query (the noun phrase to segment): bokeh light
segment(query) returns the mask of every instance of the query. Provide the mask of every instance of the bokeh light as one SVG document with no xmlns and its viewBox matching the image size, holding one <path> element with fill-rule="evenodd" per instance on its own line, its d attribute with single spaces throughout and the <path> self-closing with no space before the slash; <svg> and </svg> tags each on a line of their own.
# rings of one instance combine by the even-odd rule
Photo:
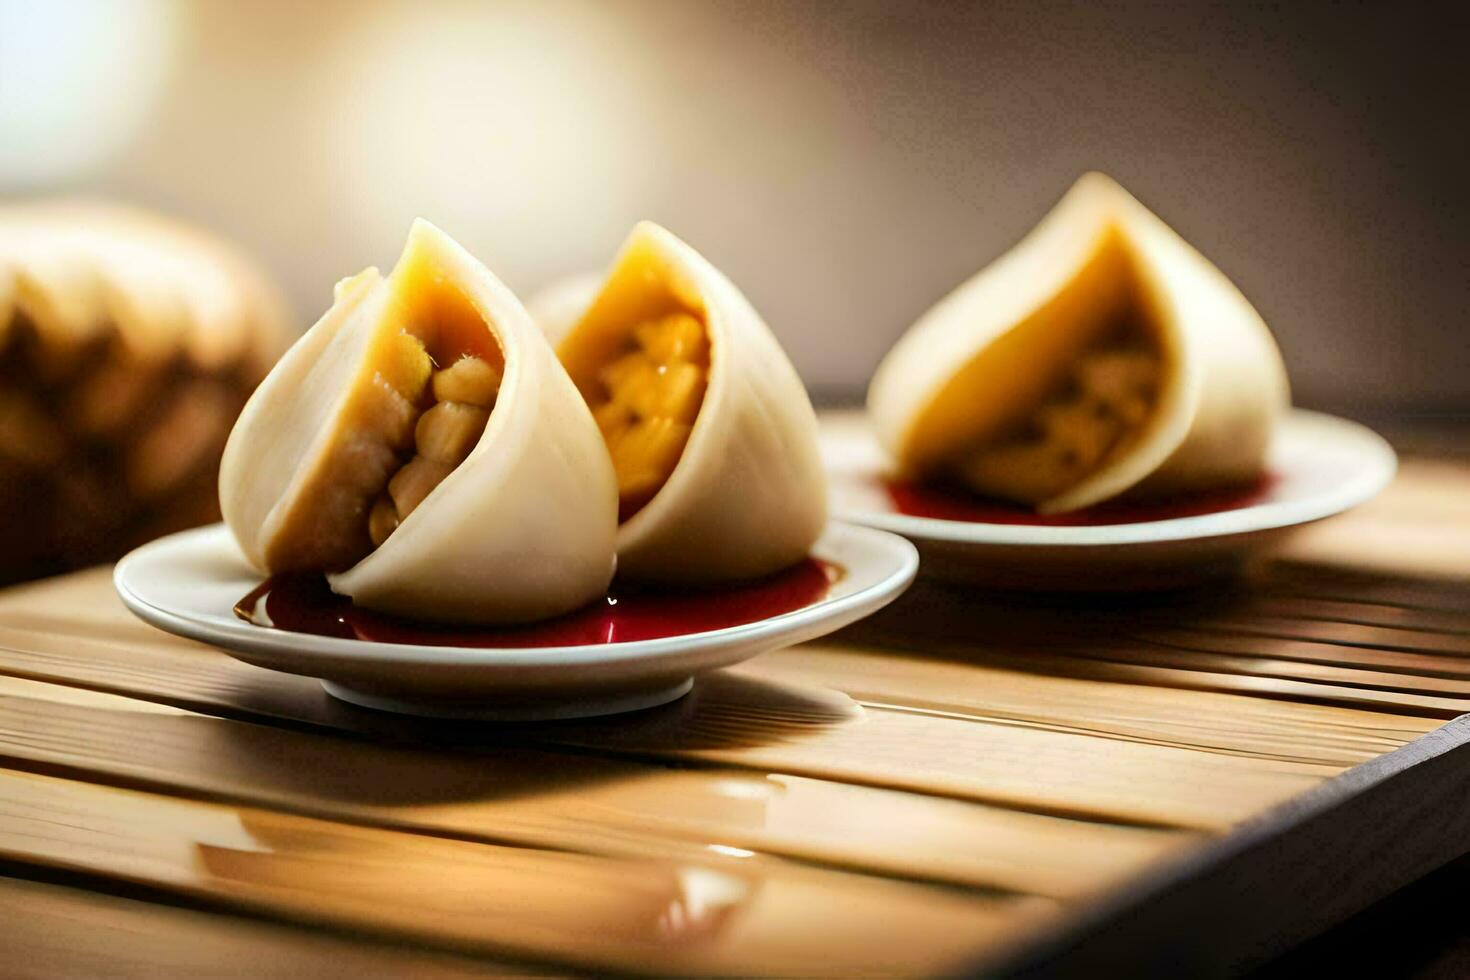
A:
<svg viewBox="0 0 1470 980">
<path fill-rule="evenodd" d="M 184 12 L 178 0 L 0 0 L 0 184 L 12 187 L 48 187 L 96 171 L 113 159 L 137 134 L 162 93 L 176 59 Z"/>
</svg>

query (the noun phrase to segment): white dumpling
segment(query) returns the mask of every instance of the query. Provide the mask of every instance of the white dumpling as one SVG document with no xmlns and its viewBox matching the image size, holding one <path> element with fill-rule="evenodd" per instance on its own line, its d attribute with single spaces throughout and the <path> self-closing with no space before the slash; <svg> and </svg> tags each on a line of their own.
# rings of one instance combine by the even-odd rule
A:
<svg viewBox="0 0 1470 980">
<path fill-rule="evenodd" d="M 247 559 L 262 572 L 324 571 L 333 589 L 364 606 L 429 620 L 488 623 L 527 622 L 566 612 L 602 595 L 613 573 L 618 498 L 612 468 L 596 424 L 554 352 L 516 297 L 480 263 L 436 227 L 419 220 L 389 278 L 371 269 L 338 285 L 334 306 L 285 355 L 250 400 L 231 435 L 220 470 L 222 512 Z"/>
<path fill-rule="evenodd" d="M 827 506 L 814 411 L 798 375 L 766 324 L 740 291 L 696 251 L 660 226 L 644 221 L 635 228 L 587 308 L 567 330 L 557 349 L 570 375 L 592 407 L 608 446 L 619 484 L 621 526 L 617 536 L 620 576 L 670 582 L 714 582 L 759 577 L 803 559 L 826 523 Z"/>
</svg>

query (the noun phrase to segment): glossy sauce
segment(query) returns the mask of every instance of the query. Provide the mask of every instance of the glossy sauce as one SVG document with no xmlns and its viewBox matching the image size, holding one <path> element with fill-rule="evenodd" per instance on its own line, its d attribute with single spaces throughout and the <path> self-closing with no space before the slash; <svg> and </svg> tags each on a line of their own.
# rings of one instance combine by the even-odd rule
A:
<svg viewBox="0 0 1470 980">
<path fill-rule="evenodd" d="M 840 566 L 809 558 L 791 568 L 756 581 L 704 590 L 651 589 L 614 586 L 607 596 L 576 611 L 548 621 L 516 627 L 458 627 L 419 622 L 357 607 L 349 599 L 332 592 L 323 577 L 316 575 L 273 576 L 236 603 L 235 615 L 251 623 L 295 632 L 387 643 L 506 648 L 595 645 L 685 635 L 750 623 L 804 607 L 824 598 L 841 573 Z"/>
<path fill-rule="evenodd" d="M 1183 495 L 1152 501 L 1111 501 L 1080 510 L 1056 514 L 1039 514 L 1018 505 L 983 497 L 956 486 L 929 486 L 897 481 L 884 481 L 883 485 L 895 511 L 910 516 L 979 523 L 1038 526 L 1096 526 L 1148 522 L 1203 515 L 1239 509 L 1264 502 L 1279 481 L 1277 474 L 1266 473 L 1252 484 L 1228 489 Z"/>
</svg>

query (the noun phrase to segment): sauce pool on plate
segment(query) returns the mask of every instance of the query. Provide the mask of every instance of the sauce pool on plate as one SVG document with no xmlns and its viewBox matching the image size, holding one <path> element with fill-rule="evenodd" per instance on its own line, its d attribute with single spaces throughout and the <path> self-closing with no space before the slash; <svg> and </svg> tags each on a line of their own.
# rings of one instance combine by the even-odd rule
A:
<svg viewBox="0 0 1470 980">
<path fill-rule="evenodd" d="M 493 648 L 523 648 L 594 645 L 681 636 L 751 623 L 805 607 L 823 599 L 842 573 L 839 566 L 810 557 L 792 567 L 759 580 L 707 589 L 612 588 L 607 596 L 567 615 L 523 626 L 485 628 L 424 623 L 364 609 L 331 591 L 323 577 L 316 575 L 280 575 L 267 580 L 236 603 L 235 615 L 256 625 L 309 634 L 386 643 Z"/>
<path fill-rule="evenodd" d="M 883 487 L 895 512 L 910 516 L 973 523 L 1038 526 L 1099 526 L 1150 522 L 1217 513 L 1249 507 L 1266 501 L 1280 478 L 1269 472 L 1251 484 L 1222 490 L 1181 495 L 1154 501 L 1110 501 L 1089 508 L 1058 514 L 1041 514 L 1013 504 L 980 496 L 959 487 L 922 485 L 899 481 L 884 481 Z"/>
</svg>

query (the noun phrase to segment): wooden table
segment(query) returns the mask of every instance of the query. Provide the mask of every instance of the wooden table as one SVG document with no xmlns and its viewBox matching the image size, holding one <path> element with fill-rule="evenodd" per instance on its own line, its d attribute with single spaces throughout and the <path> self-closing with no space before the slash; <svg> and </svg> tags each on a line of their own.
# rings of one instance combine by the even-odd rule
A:
<svg viewBox="0 0 1470 980">
<path fill-rule="evenodd" d="M 517 727 L 430 725 L 336 704 L 311 680 L 259 670 L 131 619 L 101 568 L 0 593 L 0 976 L 503 975 L 514 973 L 913 974 L 972 968 L 1134 972 L 1254 966 L 1470 847 L 1464 723 L 1446 724 L 1469 707 L 1470 464 L 1410 459 L 1390 492 L 1354 514 L 1303 531 L 1282 556 L 1229 587 L 1144 600 L 1068 600 L 976 596 L 923 582 L 892 609 L 834 639 L 790 649 L 706 678 L 681 703 L 623 718 Z"/>
</svg>

